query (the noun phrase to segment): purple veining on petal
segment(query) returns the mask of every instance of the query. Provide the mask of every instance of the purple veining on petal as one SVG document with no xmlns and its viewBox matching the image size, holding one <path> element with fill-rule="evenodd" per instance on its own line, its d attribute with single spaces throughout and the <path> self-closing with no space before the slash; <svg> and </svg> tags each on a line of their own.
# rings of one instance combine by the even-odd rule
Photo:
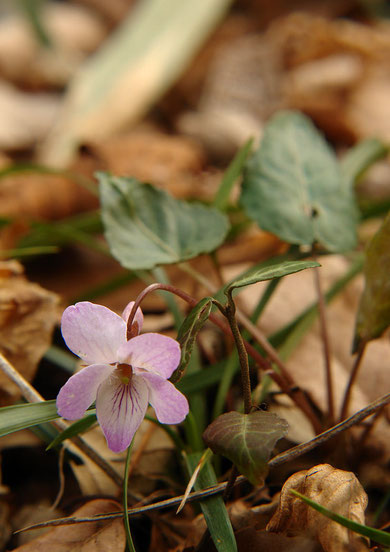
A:
<svg viewBox="0 0 390 552">
<path fill-rule="evenodd" d="M 121 346 L 118 351 L 118 359 L 120 362 L 127 363 L 132 365 L 136 374 L 139 368 L 155 373 L 166 379 L 170 377 L 179 364 L 181 355 L 180 346 L 178 342 L 169 337 L 155 333 L 148 333 L 135 337 Z"/>
<path fill-rule="evenodd" d="M 117 376 L 113 375 L 99 387 L 96 401 L 97 417 L 107 440 L 109 448 L 115 452 L 120 452 L 126 449 L 130 444 L 134 434 L 143 420 L 147 408 L 149 393 L 148 387 L 144 381 L 139 376 L 133 375 L 130 385 L 123 384 Z"/>
<path fill-rule="evenodd" d="M 122 344 L 126 342 L 126 323 L 121 317 L 106 307 L 88 302 L 79 302 L 65 310 L 62 317 L 61 330 L 65 341 L 70 350 L 89 364 L 112 363 L 117 360 L 116 355 L 118 349 Z"/>
</svg>

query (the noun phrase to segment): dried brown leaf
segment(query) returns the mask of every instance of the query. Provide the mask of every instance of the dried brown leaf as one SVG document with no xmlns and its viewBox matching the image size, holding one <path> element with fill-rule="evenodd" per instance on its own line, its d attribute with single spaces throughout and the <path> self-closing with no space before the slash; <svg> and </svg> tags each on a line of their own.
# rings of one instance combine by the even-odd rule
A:
<svg viewBox="0 0 390 552">
<path fill-rule="evenodd" d="M 38 552 L 45 550 L 52 552 L 92 552 L 120 552 L 125 550 L 126 539 L 122 519 L 117 519 L 108 521 L 98 521 L 67 526 L 62 526 L 56 527 L 43 535 L 26 544 L 14 549 L 19 552 Z M 103 514 L 111 512 L 120 511 L 118 503 L 112 500 L 102 499 L 98 499 L 89 502 L 77 510 L 73 515 L 75 517 L 89 517 L 98 514 Z"/>
<path fill-rule="evenodd" d="M 23 274 L 23 267 L 15 261 L 6 262 L 0 262 L 0 350 L 11 364 L 29 381 L 33 379 L 38 363 L 50 344 L 53 329 L 59 318 L 59 313 L 58 309 L 59 299 L 57 295 L 44 289 L 38 285 L 28 281 Z M 4 405 L 13 403 L 20 395 L 18 388 L 4 374 L 0 372 L 0 404 Z"/>
<path fill-rule="evenodd" d="M 321 464 L 310 469 L 298 472 L 293 475 L 287 480 L 282 489 L 278 509 L 267 526 L 267 531 L 292 535 L 310 535 L 321 544 L 325 552 L 359 552 L 369 549 L 366 540 L 324 516 L 290 493 L 291 489 L 296 490 L 314 501 L 339 514 L 364 525 L 364 512 L 368 501 L 366 493 L 356 477 L 352 472 L 348 472 L 334 468 L 328 464 Z"/>
</svg>

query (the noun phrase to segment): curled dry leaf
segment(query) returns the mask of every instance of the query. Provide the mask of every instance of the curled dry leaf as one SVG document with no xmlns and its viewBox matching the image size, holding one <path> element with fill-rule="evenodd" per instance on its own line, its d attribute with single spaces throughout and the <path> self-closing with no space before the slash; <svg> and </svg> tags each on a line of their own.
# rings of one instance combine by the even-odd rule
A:
<svg viewBox="0 0 390 552">
<path fill-rule="evenodd" d="M 23 267 L 15 261 L 0 262 L 0 350 L 11 364 L 29 381 L 33 379 L 38 363 L 50 344 L 52 332 L 59 317 L 58 305 L 59 299 L 57 295 L 44 289 L 38 285 L 28 281 L 23 274 Z M 12 404 L 20 395 L 17 387 L 4 374 L 0 372 L 0 406 Z"/>
<path fill-rule="evenodd" d="M 18 552 L 37 552 L 42 550 L 46 550 L 52 552 L 67 552 L 71 550 L 75 552 L 119 552 L 124 551 L 126 541 L 122 518 L 107 521 L 101 520 L 95 522 L 56 527 L 43 535 L 32 541 L 15 549 Z M 120 511 L 119 504 L 112 500 L 102 499 L 98 499 L 89 502 L 77 510 L 73 515 L 75 517 L 89 517 L 99 514 L 103 514 Z"/>
<path fill-rule="evenodd" d="M 278 509 L 267 526 L 267 530 L 273 532 L 298 535 L 303 534 L 312 536 L 321 544 L 325 552 L 360 552 L 369 549 L 366 540 L 317 512 L 290 493 L 291 489 L 295 490 L 336 513 L 360 523 L 364 524 L 364 512 L 367 505 L 367 496 L 359 481 L 352 472 L 348 472 L 334 468 L 328 464 L 321 464 L 310 469 L 298 472 L 293 475 L 287 480 L 282 489 Z"/>
</svg>

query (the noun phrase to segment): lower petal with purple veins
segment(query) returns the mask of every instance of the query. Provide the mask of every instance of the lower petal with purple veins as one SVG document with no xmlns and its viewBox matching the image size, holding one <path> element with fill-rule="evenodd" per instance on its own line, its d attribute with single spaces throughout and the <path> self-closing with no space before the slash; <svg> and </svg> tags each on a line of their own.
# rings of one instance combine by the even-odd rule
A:
<svg viewBox="0 0 390 552">
<path fill-rule="evenodd" d="M 182 422 L 189 412 L 189 406 L 186 397 L 176 389 L 174 385 L 160 376 L 149 372 L 144 372 L 141 376 L 149 387 L 149 401 L 155 411 L 157 418 L 161 423 L 172 424 L 176 424 Z"/>
<path fill-rule="evenodd" d="M 97 391 L 102 382 L 109 377 L 114 370 L 113 366 L 102 364 L 93 364 L 82 369 L 77 373 L 70 377 L 69 379 L 61 389 L 57 397 L 57 410 L 60 416 L 70 420 L 75 420 L 81 418 L 87 409 L 95 400 L 97 395 Z"/>
<path fill-rule="evenodd" d="M 133 375 L 130 384 L 124 384 L 116 375 L 112 375 L 108 380 L 104 381 L 98 390 L 96 402 L 97 416 L 98 421 L 101 426 L 107 441 L 109 448 L 114 452 L 122 452 L 129 446 L 136 431 L 144 418 L 147 409 L 149 396 L 149 391 L 148 387 L 141 377 Z"/>
</svg>

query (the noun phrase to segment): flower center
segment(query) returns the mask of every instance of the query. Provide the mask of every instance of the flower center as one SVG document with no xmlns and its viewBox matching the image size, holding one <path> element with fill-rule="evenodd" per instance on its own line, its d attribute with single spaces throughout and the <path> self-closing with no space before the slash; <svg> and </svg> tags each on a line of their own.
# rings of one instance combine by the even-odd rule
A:
<svg viewBox="0 0 390 552">
<path fill-rule="evenodd" d="M 117 375 L 122 383 L 126 385 L 130 384 L 132 378 L 133 372 L 132 366 L 127 364 L 117 364 L 116 370 L 117 374 Z"/>
</svg>

